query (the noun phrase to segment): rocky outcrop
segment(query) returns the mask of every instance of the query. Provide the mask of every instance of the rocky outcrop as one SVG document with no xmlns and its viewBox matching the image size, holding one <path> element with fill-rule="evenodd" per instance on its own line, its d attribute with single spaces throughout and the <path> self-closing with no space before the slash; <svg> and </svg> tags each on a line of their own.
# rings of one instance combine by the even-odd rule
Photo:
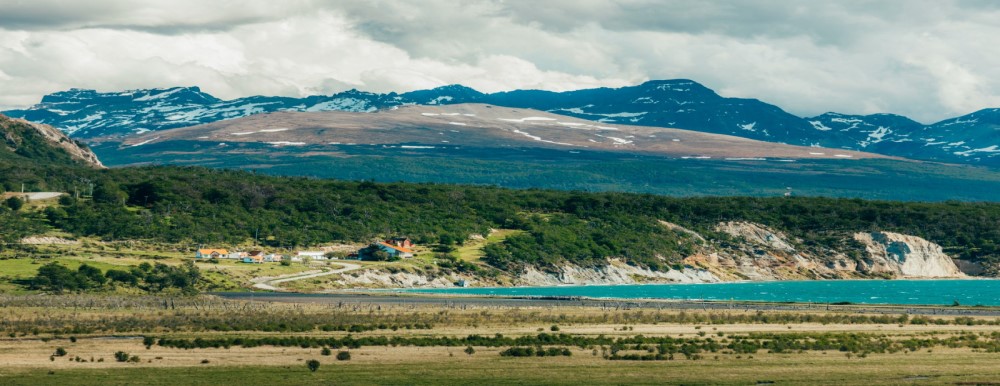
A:
<svg viewBox="0 0 1000 386">
<path fill-rule="evenodd" d="M 716 231 L 728 234 L 735 237 L 742 238 L 751 243 L 766 247 L 788 252 L 794 252 L 795 248 L 786 240 L 786 236 L 780 232 L 771 229 L 763 225 L 747 222 L 730 222 L 719 223 L 716 227 Z"/>
<path fill-rule="evenodd" d="M 718 282 L 722 280 L 706 269 L 690 268 L 684 268 L 680 270 L 654 271 L 647 268 L 635 267 L 616 260 L 610 260 L 608 265 L 599 267 L 587 268 L 574 265 L 565 265 L 558 268 L 558 272 L 544 272 L 530 266 L 520 275 L 516 278 L 514 284 L 530 286 L 575 285 L 598 285 L 654 283 L 703 283 Z"/>
<path fill-rule="evenodd" d="M 869 273 L 887 273 L 894 276 L 911 277 L 957 277 L 964 276 L 950 256 L 944 253 L 940 246 L 919 237 L 889 232 L 860 232 L 854 234 L 854 239 L 863 244 L 868 255 L 859 265 L 858 270 Z"/>
<path fill-rule="evenodd" d="M 31 237 L 27 237 L 20 240 L 20 244 L 33 245 L 72 245 L 79 244 L 79 241 L 75 240 L 71 240 L 58 237 L 40 236 L 35 236 Z"/>
<path fill-rule="evenodd" d="M 340 279 L 335 280 L 334 284 L 340 287 L 353 288 L 361 287 L 390 288 L 441 288 L 454 287 L 456 282 L 464 278 L 451 278 L 440 276 L 435 277 L 420 273 L 406 272 L 397 272 L 393 273 L 379 270 L 367 270 L 365 271 L 359 271 L 343 274 Z"/>
</svg>

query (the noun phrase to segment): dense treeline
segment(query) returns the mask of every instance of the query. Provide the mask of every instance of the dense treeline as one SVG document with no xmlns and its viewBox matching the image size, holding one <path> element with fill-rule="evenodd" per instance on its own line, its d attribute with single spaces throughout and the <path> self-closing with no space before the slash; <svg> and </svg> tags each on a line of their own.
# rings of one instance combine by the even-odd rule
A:
<svg viewBox="0 0 1000 386">
<path fill-rule="evenodd" d="M 153 265 L 144 262 L 127 270 L 119 269 L 110 269 L 103 273 L 99 268 L 84 264 L 80 265 L 76 271 L 55 262 L 40 267 L 35 277 L 29 279 L 28 288 L 57 293 L 107 289 L 117 286 L 136 288 L 153 293 L 159 293 L 173 289 L 185 294 L 193 294 L 197 292 L 196 286 L 201 278 L 199 269 L 191 262 L 179 267 L 170 266 L 160 263 Z"/>
<path fill-rule="evenodd" d="M 325 347 L 338 348 L 357 348 L 369 346 L 406 346 L 427 347 L 434 346 L 457 347 L 467 346 L 484 347 L 513 347 L 500 354 L 505 356 L 542 356 L 569 355 L 561 349 L 550 350 L 552 345 L 588 348 L 609 346 L 610 355 L 604 356 L 609 359 L 643 360 L 672 359 L 677 352 L 691 359 L 698 359 L 693 355 L 706 352 L 734 354 L 754 354 L 760 351 L 779 353 L 802 351 L 838 351 L 854 353 L 894 353 L 939 347 L 969 348 L 991 352 L 1000 352 L 1000 333 L 992 333 L 966 333 L 944 338 L 937 337 L 900 339 L 882 334 L 848 333 L 753 333 L 742 335 L 690 338 L 632 336 L 626 337 L 589 336 L 541 333 L 533 336 L 507 337 L 500 334 L 493 336 L 470 335 L 465 337 L 435 336 L 415 337 L 384 336 L 344 337 L 320 337 L 298 336 L 198 338 L 193 339 L 145 337 L 144 341 L 164 347 L 185 349 L 241 347 L 248 348 L 264 346 L 313 348 Z M 643 351 L 651 354 L 647 357 L 642 354 L 628 354 L 627 351 Z M 538 351 L 540 347 L 549 347 L 540 355 Z"/>
<path fill-rule="evenodd" d="M 765 198 L 731 197 L 682 198 L 641 194 L 502 189 L 496 187 L 401 183 L 350 182 L 289 177 L 262 176 L 247 172 L 175 167 L 143 167 L 94 172 L 92 199 L 63 198 L 62 205 L 45 209 L 46 223 L 78 235 L 98 236 L 109 240 L 142 239 L 205 245 L 224 245 L 246 242 L 256 237 L 264 245 L 289 248 L 334 241 L 366 242 L 384 236 L 405 235 L 420 244 L 459 243 L 473 234 L 486 234 L 492 227 L 527 231 L 488 248 L 486 261 L 500 268 L 515 269 L 527 263 L 547 268 L 568 260 L 584 265 L 601 264 L 607 256 L 621 258 L 630 263 L 658 269 L 679 263 L 695 244 L 687 235 L 666 231 L 657 221 L 671 221 L 717 239 L 726 239 L 712 230 L 719 221 L 738 220 L 758 222 L 788 233 L 803 247 L 858 247 L 849 240 L 852 232 L 883 230 L 920 236 L 940 244 L 959 258 L 995 263 L 1000 261 L 1000 203 L 919 203 L 820 198 Z"/>
</svg>

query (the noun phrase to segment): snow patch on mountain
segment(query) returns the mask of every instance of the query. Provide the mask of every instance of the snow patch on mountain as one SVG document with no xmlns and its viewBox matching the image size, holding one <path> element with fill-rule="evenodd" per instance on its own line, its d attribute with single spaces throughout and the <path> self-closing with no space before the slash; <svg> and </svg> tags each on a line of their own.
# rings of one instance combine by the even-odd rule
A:
<svg viewBox="0 0 1000 386">
<path fill-rule="evenodd" d="M 502 121 L 519 123 L 523 123 L 531 121 L 558 121 L 554 118 L 542 117 L 526 117 L 524 118 L 497 118 Z"/>
<path fill-rule="evenodd" d="M 371 112 L 376 110 L 376 108 L 368 105 L 368 101 L 356 98 L 338 98 L 327 101 L 318 103 L 306 109 L 307 112 L 326 111 L 341 111 L 364 112 Z"/>
<path fill-rule="evenodd" d="M 829 131 L 834 130 L 831 128 L 826 126 L 820 121 L 808 121 L 816 130 L 823 131 Z"/>
<path fill-rule="evenodd" d="M 1000 153 L 1000 147 L 997 145 L 993 145 L 988 147 L 958 152 L 954 152 L 954 154 L 965 157 L 967 157 L 976 153 Z"/>
</svg>

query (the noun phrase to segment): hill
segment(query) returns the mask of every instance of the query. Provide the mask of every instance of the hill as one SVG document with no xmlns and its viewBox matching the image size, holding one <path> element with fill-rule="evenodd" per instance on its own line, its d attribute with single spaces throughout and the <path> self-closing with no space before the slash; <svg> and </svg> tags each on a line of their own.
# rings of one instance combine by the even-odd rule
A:
<svg viewBox="0 0 1000 386">
<path fill-rule="evenodd" d="M 9 162 L 20 162 L 29 161 L 37 165 L 60 165 L 83 166 L 95 168 L 100 168 L 104 167 L 93 152 L 86 145 L 68 138 L 65 134 L 51 126 L 33 123 L 19 119 L 13 119 L 0 114 L 0 134 L 4 140 L 0 144 L 0 159 Z"/>
<path fill-rule="evenodd" d="M 1000 185 L 1000 173 L 982 168 L 915 162 L 868 153 L 788 145 L 686 130 L 603 123 L 532 110 L 477 104 L 435 106 L 417 105 L 366 113 L 338 112 L 284 112 L 263 114 L 190 127 L 149 132 L 127 138 L 122 143 L 111 139 L 94 146 L 108 164 L 118 166 L 158 164 L 194 165 L 254 170 L 262 173 L 356 180 L 489 184 L 517 188 L 545 188 L 598 191 L 625 191 L 675 195 L 764 196 L 797 195 L 851 197 L 904 200 L 993 200 Z"/>
<path fill-rule="evenodd" d="M 515 109 L 479 104 L 464 104 L 443 106 L 408 106 L 369 113 L 343 112 L 284 112 L 264 114 L 178 129 L 150 132 L 128 138 L 122 146 L 135 147 L 172 141 L 203 142 L 202 151 L 217 152 L 219 147 L 239 143 L 265 144 L 274 147 L 290 147 L 316 145 L 352 145 L 391 146 L 407 149 L 433 150 L 439 148 L 469 147 L 482 148 L 538 148 L 568 151 L 581 150 L 628 153 L 677 158 L 716 159 L 756 158 L 767 159 L 849 159 L 888 158 L 877 154 L 794 146 L 678 129 L 610 124 L 573 118 L 529 109 Z"/>
</svg>

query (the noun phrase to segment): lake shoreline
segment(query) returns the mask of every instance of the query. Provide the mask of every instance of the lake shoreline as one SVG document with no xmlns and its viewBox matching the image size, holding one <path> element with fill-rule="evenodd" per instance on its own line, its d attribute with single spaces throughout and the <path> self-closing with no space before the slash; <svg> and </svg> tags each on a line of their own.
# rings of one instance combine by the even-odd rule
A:
<svg viewBox="0 0 1000 386">
<path fill-rule="evenodd" d="M 379 291 L 344 291 L 333 293 L 228 292 L 210 293 L 228 300 L 242 300 L 267 302 L 378 306 L 400 305 L 421 306 L 440 306 L 457 308 L 478 307 L 510 308 L 515 307 L 539 307 L 550 308 L 573 307 L 608 309 L 665 310 L 690 310 L 732 312 L 784 311 L 821 312 L 840 312 L 866 314 L 941 316 L 1000 316 L 1000 306 L 963 306 L 884 304 L 847 304 L 792 302 L 732 301 L 655 299 L 610 299 L 575 297 L 490 296 L 457 294 L 394 293 Z"/>
</svg>

